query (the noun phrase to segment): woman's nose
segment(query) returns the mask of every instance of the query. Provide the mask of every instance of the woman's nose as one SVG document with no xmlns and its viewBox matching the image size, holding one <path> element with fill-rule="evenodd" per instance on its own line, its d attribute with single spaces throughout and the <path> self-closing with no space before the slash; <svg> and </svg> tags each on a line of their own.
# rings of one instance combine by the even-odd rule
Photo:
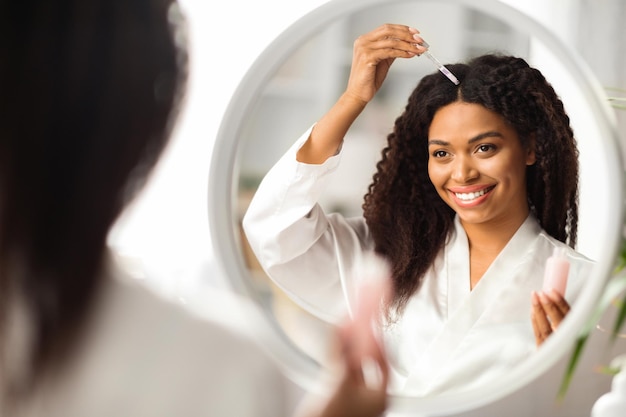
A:
<svg viewBox="0 0 626 417">
<path fill-rule="evenodd" d="M 451 178 L 455 181 L 459 183 L 466 183 L 478 177 L 478 171 L 472 162 L 470 157 L 464 156 L 457 156 L 453 162 L 452 167 Z"/>
</svg>

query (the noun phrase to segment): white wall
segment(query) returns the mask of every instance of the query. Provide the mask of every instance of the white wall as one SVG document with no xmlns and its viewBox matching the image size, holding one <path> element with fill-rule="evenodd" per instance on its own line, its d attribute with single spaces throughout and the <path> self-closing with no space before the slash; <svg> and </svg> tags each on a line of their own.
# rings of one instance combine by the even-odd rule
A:
<svg viewBox="0 0 626 417">
<path fill-rule="evenodd" d="M 210 240 L 207 210 L 207 181 L 212 148 L 223 114 L 235 89 L 248 68 L 268 44 L 294 21 L 326 0 L 270 0 L 266 1 L 232 0 L 221 2 L 202 0 L 179 0 L 187 17 L 191 60 L 191 72 L 186 104 L 170 146 L 147 187 L 140 197 L 120 220 L 110 238 L 111 245 L 126 258 L 138 277 L 147 276 L 156 288 L 174 297 L 184 297 L 191 287 L 208 282 L 220 284 L 221 277 L 203 272 L 213 269 L 212 244 Z"/>
</svg>

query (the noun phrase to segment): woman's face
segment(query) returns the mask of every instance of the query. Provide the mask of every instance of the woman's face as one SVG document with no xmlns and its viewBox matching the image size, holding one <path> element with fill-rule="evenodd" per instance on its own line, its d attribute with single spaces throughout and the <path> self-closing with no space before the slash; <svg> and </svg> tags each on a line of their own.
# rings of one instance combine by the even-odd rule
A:
<svg viewBox="0 0 626 417">
<path fill-rule="evenodd" d="M 441 197 L 458 215 L 463 224 L 486 224 L 494 226 L 504 223 L 514 222 L 520 224 L 525 220 L 529 211 L 526 192 L 526 166 L 535 163 L 535 155 L 532 149 L 524 149 L 515 130 L 507 124 L 501 116 L 480 105 L 460 102 L 455 102 L 439 109 L 435 114 L 428 133 L 428 147 L 429 155 L 428 170 L 430 179 Z"/>
</svg>

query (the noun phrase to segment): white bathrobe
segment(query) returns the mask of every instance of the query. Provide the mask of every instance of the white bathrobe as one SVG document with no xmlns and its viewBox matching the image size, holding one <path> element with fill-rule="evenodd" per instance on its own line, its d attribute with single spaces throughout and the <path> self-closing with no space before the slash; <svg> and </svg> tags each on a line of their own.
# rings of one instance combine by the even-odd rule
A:
<svg viewBox="0 0 626 417">
<path fill-rule="evenodd" d="M 427 273 L 419 291 L 411 297 L 402 315 L 384 328 L 385 342 L 392 368 L 391 392 L 422 396 L 470 389 L 504 373 L 536 350 L 535 340 L 530 319 L 531 291 L 542 289 L 545 263 L 555 247 L 564 247 L 571 263 L 566 298 L 570 304 L 574 302 L 593 262 L 547 234 L 531 214 L 489 268 L 474 289 L 470 291 L 468 241 L 464 230 L 457 218 L 452 236 Z M 336 214 L 326 214 L 317 203 L 340 160 L 341 152 L 319 165 L 298 163 L 295 154 L 310 135 L 308 129 L 270 171 L 260 185 L 243 219 L 243 227 L 252 249 L 269 277 L 299 305 L 322 320 L 335 323 L 350 311 L 359 279 L 355 271 L 373 249 L 374 244 L 363 218 L 345 218 Z"/>
</svg>

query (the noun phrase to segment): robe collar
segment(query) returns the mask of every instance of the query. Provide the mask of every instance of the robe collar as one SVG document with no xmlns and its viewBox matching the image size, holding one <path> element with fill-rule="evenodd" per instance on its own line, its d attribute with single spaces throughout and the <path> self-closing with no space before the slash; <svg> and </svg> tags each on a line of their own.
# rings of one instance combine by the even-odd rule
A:
<svg viewBox="0 0 626 417">
<path fill-rule="evenodd" d="M 542 230 L 534 215 L 530 214 L 528 216 L 489 267 L 473 290 L 470 287 L 469 241 L 458 216 L 455 216 L 454 225 L 449 244 L 444 248 L 445 256 L 449 261 L 447 265 L 448 299 L 448 314 L 452 314 L 469 296 L 471 292 L 486 292 L 482 287 L 499 287 L 507 281 L 507 277 L 513 275 L 512 266 L 520 264 L 520 260 L 532 251 L 534 245 Z"/>
</svg>

